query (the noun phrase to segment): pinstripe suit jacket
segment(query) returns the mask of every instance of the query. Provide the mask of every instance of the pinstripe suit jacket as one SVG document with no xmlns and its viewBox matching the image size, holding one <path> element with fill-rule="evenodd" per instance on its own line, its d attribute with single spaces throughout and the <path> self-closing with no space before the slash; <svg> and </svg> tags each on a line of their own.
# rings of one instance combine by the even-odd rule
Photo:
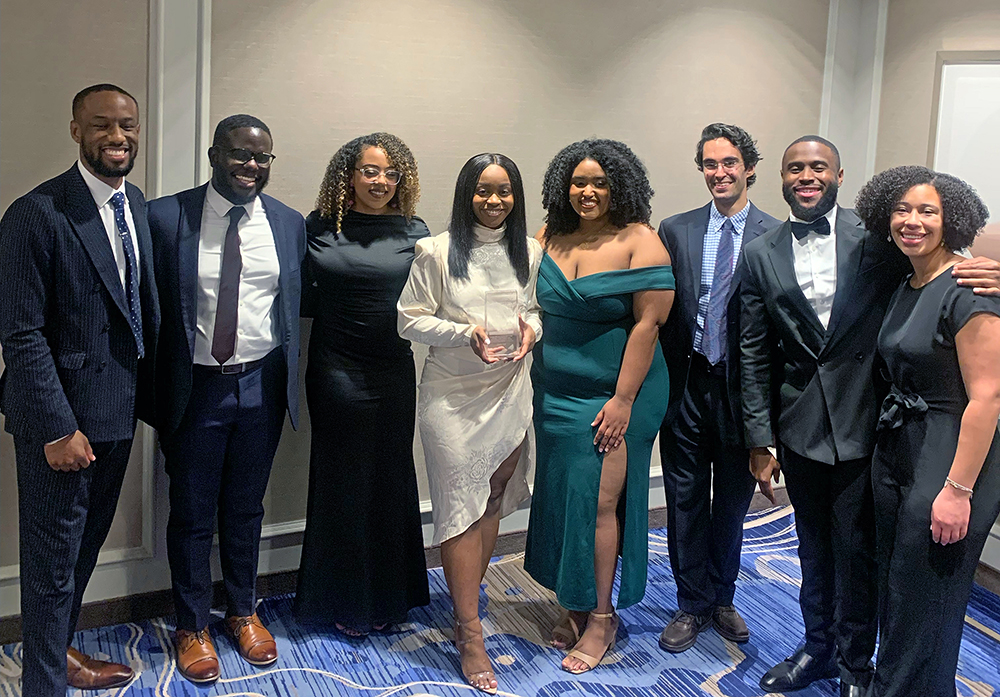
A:
<svg viewBox="0 0 1000 697">
<path fill-rule="evenodd" d="M 79 430 L 93 443 L 133 438 L 136 416 L 150 422 L 153 402 L 151 375 L 159 316 L 145 199 L 138 188 L 126 182 L 126 191 L 136 228 L 140 269 L 140 297 L 146 358 L 140 360 L 128 320 L 127 300 L 104 224 L 88 187 L 74 164 L 67 172 L 45 182 L 10 205 L 0 223 L 0 335 L 5 371 L 0 381 L 0 407 L 6 418 L 6 429 L 14 435 L 45 443 Z"/>
</svg>

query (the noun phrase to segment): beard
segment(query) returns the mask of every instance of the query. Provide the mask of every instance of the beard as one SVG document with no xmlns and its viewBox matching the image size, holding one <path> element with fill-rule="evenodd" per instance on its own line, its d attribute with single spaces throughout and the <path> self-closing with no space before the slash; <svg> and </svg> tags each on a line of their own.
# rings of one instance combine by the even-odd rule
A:
<svg viewBox="0 0 1000 697">
<path fill-rule="evenodd" d="M 782 185 L 782 194 L 792 213 L 797 218 L 805 222 L 811 222 L 826 214 L 836 205 L 839 187 L 837 181 L 832 181 L 819 200 L 814 206 L 806 207 L 800 204 L 796 198 L 791 185 L 786 184 Z"/>
<path fill-rule="evenodd" d="M 99 148 L 95 153 L 88 147 L 81 147 L 81 153 L 84 159 L 90 166 L 97 175 L 111 178 L 124 177 L 128 175 L 133 168 L 136 155 L 136 148 L 129 148 L 129 155 L 127 161 L 122 165 L 117 167 L 109 165 L 102 160 Z"/>
</svg>

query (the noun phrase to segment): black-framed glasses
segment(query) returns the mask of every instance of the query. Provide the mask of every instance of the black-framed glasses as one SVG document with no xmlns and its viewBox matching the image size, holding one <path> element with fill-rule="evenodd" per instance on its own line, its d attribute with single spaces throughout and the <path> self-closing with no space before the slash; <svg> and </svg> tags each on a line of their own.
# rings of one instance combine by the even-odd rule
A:
<svg viewBox="0 0 1000 697">
<path fill-rule="evenodd" d="M 373 183 L 378 180 L 380 175 L 384 176 L 387 183 L 391 185 L 398 185 L 401 181 L 403 177 L 403 173 L 397 170 L 390 169 L 382 170 L 375 166 L 362 166 L 354 169 L 360 172 L 364 180 L 369 183 Z"/>
<path fill-rule="evenodd" d="M 247 164 L 250 160 L 254 160 L 259 167 L 269 167 L 271 163 L 277 156 L 267 152 L 253 152 L 247 149 L 237 148 L 228 151 L 227 156 L 232 160 L 241 164 Z"/>
</svg>

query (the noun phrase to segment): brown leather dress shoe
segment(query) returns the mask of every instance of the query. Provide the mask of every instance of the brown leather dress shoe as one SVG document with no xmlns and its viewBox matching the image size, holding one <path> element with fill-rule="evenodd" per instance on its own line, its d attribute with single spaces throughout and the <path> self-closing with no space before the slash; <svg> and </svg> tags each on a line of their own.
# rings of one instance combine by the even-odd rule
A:
<svg viewBox="0 0 1000 697">
<path fill-rule="evenodd" d="M 249 663 L 256 666 L 268 665 L 277 659 L 277 650 L 275 641 L 269 631 L 263 626 L 256 613 L 250 616 L 232 616 L 226 618 L 226 626 L 238 644 L 241 656 Z"/>
<path fill-rule="evenodd" d="M 218 657 L 207 628 L 196 632 L 177 629 L 176 634 L 177 658 L 177 666 L 180 673 L 188 680 L 197 685 L 214 681 L 220 676 Z"/>
<path fill-rule="evenodd" d="M 715 629 L 720 635 L 729 640 L 738 643 L 743 643 L 748 641 L 750 637 L 750 633 L 745 622 L 739 613 L 733 605 L 716 607 L 712 616 L 712 621 Z"/>
<path fill-rule="evenodd" d="M 126 685 L 134 676 L 134 672 L 130 667 L 120 664 L 102 661 L 81 653 L 72 647 L 67 647 L 67 684 L 76 689 L 108 689 Z"/>
</svg>

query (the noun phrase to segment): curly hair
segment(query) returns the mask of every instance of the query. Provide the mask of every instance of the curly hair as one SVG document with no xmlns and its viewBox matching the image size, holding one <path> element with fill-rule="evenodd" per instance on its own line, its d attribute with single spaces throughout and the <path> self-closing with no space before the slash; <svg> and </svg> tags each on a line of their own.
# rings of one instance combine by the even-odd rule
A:
<svg viewBox="0 0 1000 697">
<path fill-rule="evenodd" d="M 420 197 L 420 189 L 417 164 L 410 150 L 397 136 L 383 132 L 377 132 L 356 138 L 343 145 L 329 161 L 315 205 L 322 219 L 336 219 L 336 231 L 340 233 L 343 217 L 353 204 L 353 174 L 358 161 L 365 149 L 369 147 L 378 147 L 385 152 L 390 165 L 400 171 L 403 176 L 388 206 L 400 211 L 408 221 L 414 217 L 416 204 Z"/>
<path fill-rule="evenodd" d="M 942 230 L 943 242 L 952 252 L 969 247 L 985 226 L 990 212 L 973 187 L 956 177 L 921 166 L 910 165 L 892 168 L 876 175 L 861 188 L 856 200 L 856 211 L 870 233 L 881 238 L 890 234 L 890 221 L 894 208 L 908 191 L 915 186 L 926 184 L 933 186 L 941 199 Z"/>
<path fill-rule="evenodd" d="M 740 151 L 745 169 L 754 168 L 762 158 L 756 146 L 756 142 L 748 132 L 738 126 L 721 123 L 713 123 L 703 129 L 694 160 L 699 171 L 703 171 L 703 149 L 705 144 L 710 141 L 723 138 Z M 747 178 L 746 187 L 753 186 L 757 177 L 756 172 Z"/>
<path fill-rule="evenodd" d="M 588 139 L 573 143 L 560 151 L 549 163 L 544 178 L 542 192 L 542 204 L 547 212 L 545 217 L 546 227 L 545 237 L 571 233 L 579 227 L 579 217 L 571 205 L 568 194 L 572 173 L 579 163 L 587 159 L 595 160 L 606 173 L 610 189 L 609 221 L 618 228 L 634 223 L 649 224 L 651 213 L 650 199 L 654 195 L 644 165 L 629 147 L 621 142 L 608 139 Z"/>
</svg>

